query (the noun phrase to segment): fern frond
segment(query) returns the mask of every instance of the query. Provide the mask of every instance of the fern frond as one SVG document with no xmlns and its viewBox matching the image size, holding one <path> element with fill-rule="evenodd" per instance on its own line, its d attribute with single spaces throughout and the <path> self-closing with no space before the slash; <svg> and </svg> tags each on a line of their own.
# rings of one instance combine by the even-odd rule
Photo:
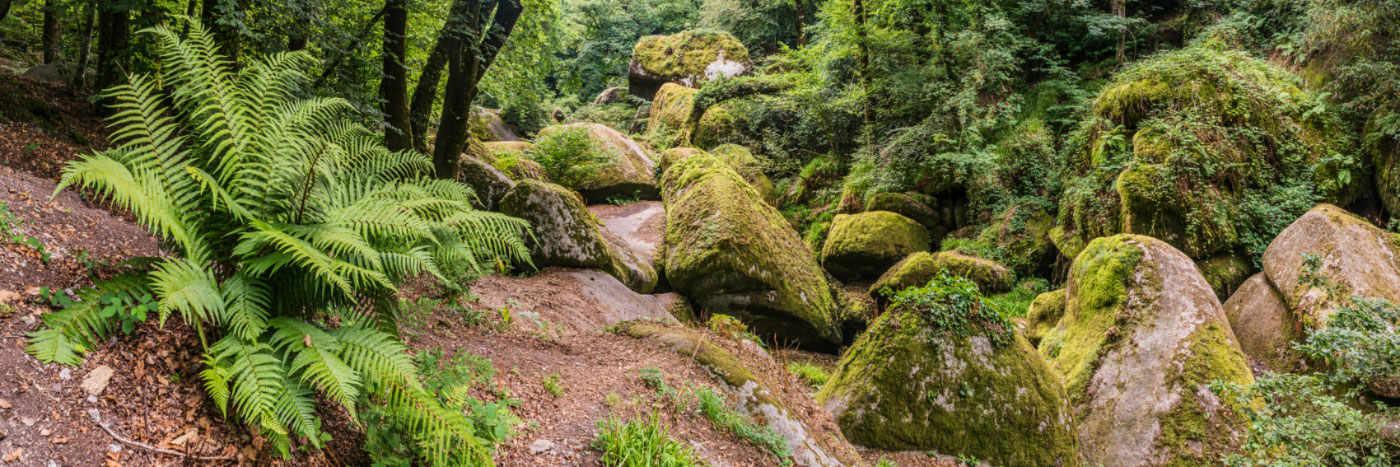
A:
<svg viewBox="0 0 1400 467">
<path fill-rule="evenodd" d="M 284 394 L 282 365 L 267 344 L 254 341 L 245 341 L 229 334 L 211 346 L 209 353 L 215 363 L 211 367 L 221 367 L 226 373 L 230 389 L 227 399 L 236 413 L 245 423 L 261 428 L 264 435 L 276 444 L 286 446 L 288 431 L 278 415 L 279 397 Z M 210 384 L 211 379 L 206 379 L 206 387 Z"/>
<path fill-rule="evenodd" d="M 80 343 L 73 341 L 68 335 L 56 328 L 48 328 L 26 334 L 32 343 L 25 350 L 40 361 L 46 363 L 57 363 L 65 365 L 74 366 L 82 364 L 83 360 L 82 354 L 89 349 Z"/>
<path fill-rule="evenodd" d="M 361 380 L 358 373 L 347 365 L 340 357 L 343 348 L 335 336 L 307 322 L 291 318 L 276 318 L 270 323 L 276 330 L 272 338 L 272 345 L 292 357 L 290 373 L 300 375 L 299 380 L 311 384 L 331 399 L 353 413 L 355 409 L 355 402 L 360 394 Z"/>
<path fill-rule="evenodd" d="M 187 322 L 206 321 L 222 324 L 221 320 L 226 316 L 224 297 L 217 282 L 208 268 L 202 265 L 182 259 L 171 259 L 157 265 L 150 275 L 152 288 L 160 298 L 160 323 L 164 323 L 172 312 L 178 311 Z"/>
<path fill-rule="evenodd" d="M 250 277 L 241 271 L 220 284 L 224 303 L 224 312 L 219 321 L 230 328 L 233 333 L 246 340 L 253 340 L 262 334 L 267 326 L 267 321 L 271 311 L 271 293 L 264 281 Z"/>
</svg>

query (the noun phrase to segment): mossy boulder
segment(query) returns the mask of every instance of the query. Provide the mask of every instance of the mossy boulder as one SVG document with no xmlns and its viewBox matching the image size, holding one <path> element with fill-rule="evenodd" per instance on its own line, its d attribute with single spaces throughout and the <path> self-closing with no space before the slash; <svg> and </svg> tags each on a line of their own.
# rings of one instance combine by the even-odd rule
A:
<svg viewBox="0 0 1400 467">
<path fill-rule="evenodd" d="M 1014 274 L 1007 268 L 997 262 L 953 251 L 945 251 L 935 253 L 921 252 L 912 254 L 890 268 L 871 286 L 869 293 L 873 296 L 880 296 L 880 291 L 887 288 L 895 292 L 911 287 L 922 286 L 938 275 L 942 271 L 972 280 L 983 293 L 996 293 L 1008 291 L 1013 286 Z"/>
<path fill-rule="evenodd" d="M 776 204 L 776 194 L 773 183 L 764 173 L 765 164 L 746 147 L 734 144 L 724 144 L 710 149 L 709 153 L 728 164 L 756 189 L 768 204 Z"/>
<path fill-rule="evenodd" d="M 690 147 L 681 147 L 677 148 L 673 148 L 663 151 L 659 157 L 658 162 L 661 171 L 664 173 L 671 165 L 692 155 L 705 153 L 705 151 Z"/>
<path fill-rule="evenodd" d="M 883 211 L 876 211 L 848 215 L 840 214 L 835 217 L 821 252 L 822 265 L 836 277 L 843 280 L 875 277 L 910 254 L 929 251 L 928 231 L 913 220 L 895 213 Z"/>
<path fill-rule="evenodd" d="M 699 308 L 708 312 L 729 314 L 745 321 L 760 335 L 772 336 L 810 348 L 831 349 L 840 343 L 836 304 L 821 269 L 805 248 L 799 236 L 776 209 L 763 201 L 761 195 L 729 165 L 706 153 L 696 153 L 673 164 L 664 173 L 661 180 L 662 196 L 667 215 L 663 260 L 666 277 L 675 290 L 690 299 Z"/>
<path fill-rule="evenodd" d="M 1333 314 L 1354 296 L 1385 300 L 1400 304 L 1400 235 L 1389 233 L 1373 225 L 1364 219 L 1335 206 L 1322 204 L 1304 214 L 1280 233 L 1269 246 L 1263 257 L 1264 274 L 1296 321 L 1295 328 L 1301 330 L 1295 338 L 1305 338 L 1309 332 L 1325 328 Z M 1400 397 L 1400 383 L 1371 383 L 1372 390 L 1385 397 Z M 1307 278 L 1314 274 L 1319 281 L 1330 285 L 1321 288 Z M 1307 256 L 1316 256 L 1315 270 L 1309 266 Z"/>
<path fill-rule="evenodd" d="M 520 133 L 515 128 L 503 121 L 500 115 L 500 109 L 478 109 L 468 120 L 468 133 L 482 142 L 521 142 Z"/>
<path fill-rule="evenodd" d="M 515 141 L 513 142 L 495 142 L 473 143 L 469 145 L 468 154 L 489 163 L 515 181 L 531 180 L 550 182 L 547 172 L 540 164 L 526 157 L 527 152 L 534 146 L 528 142 Z"/>
<path fill-rule="evenodd" d="M 640 39 L 634 48 L 629 66 L 628 85 L 631 94 L 650 100 L 664 83 L 669 83 L 696 86 L 703 82 L 723 77 L 737 76 L 747 73 L 750 69 L 748 49 L 736 38 L 728 33 L 707 31 L 687 31 L 676 34 L 645 36 Z"/>
<path fill-rule="evenodd" d="M 655 164 L 648 149 L 627 136 L 605 125 L 593 123 L 576 123 L 547 127 L 539 131 L 540 137 L 554 132 L 575 129 L 586 130 L 590 137 L 607 152 L 615 156 L 613 162 L 599 168 L 576 183 L 571 187 L 593 202 L 599 202 L 611 196 L 637 196 L 643 199 L 658 199 L 658 192 L 655 176 Z"/>
<path fill-rule="evenodd" d="M 609 87 L 603 91 L 594 99 L 593 104 L 598 105 L 604 105 L 622 102 L 626 100 L 628 95 L 628 89 L 623 87 Z"/>
<path fill-rule="evenodd" d="M 1050 276 L 1054 263 L 1056 249 L 1051 239 L 1050 232 L 1054 224 L 1054 219 L 1048 211 L 1046 206 L 1037 206 L 1030 202 L 1014 204 L 993 216 L 990 222 L 978 232 L 976 239 L 981 243 L 992 247 L 1012 270 L 1023 277 L 1034 276 Z"/>
<path fill-rule="evenodd" d="M 612 269 L 612 255 L 595 218 L 573 192 L 563 186 L 530 180 L 519 183 L 501 199 L 500 208 L 502 213 L 529 221 L 533 229 L 533 236 L 526 238 L 535 267 L 541 268 L 553 266 L 601 269 Z"/>
<path fill-rule="evenodd" d="M 947 228 L 943 224 L 941 216 L 930 207 L 905 193 L 878 193 L 870 197 L 865 206 L 866 211 L 884 211 L 896 213 L 913 220 L 932 232 L 942 230 L 946 233 Z"/>
<path fill-rule="evenodd" d="M 654 146 L 660 148 L 670 148 L 688 144 L 691 138 L 690 117 L 693 110 L 694 100 L 698 91 L 693 88 L 671 83 L 662 85 L 652 101 L 646 127 L 646 136 Z"/>
<path fill-rule="evenodd" d="M 1306 367 L 1306 362 L 1301 354 L 1293 349 L 1294 342 L 1298 341 L 1301 330 L 1297 329 L 1299 322 L 1262 272 L 1247 279 L 1224 304 L 1225 313 L 1244 353 L 1251 361 L 1275 372 L 1296 372 Z"/>
<path fill-rule="evenodd" d="M 1223 301 L 1228 299 L 1250 276 L 1254 271 L 1250 258 L 1246 255 L 1231 253 L 1223 253 L 1206 258 L 1196 260 L 1198 267 L 1216 294 L 1217 298 Z"/>
<path fill-rule="evenodd" d="M 504 172 L 487 162 L 463 153 L 461 157 L 461 167 L 459 173 L 458 180 L 472 187 L 477 197 L 475 204 L 477 208 L 487 210 L 494 210 L 499 201 L 507 192 L 515 187 L 516 183 Z"/>
<path fill-rule="evenodd" d="M 1065 307 L 1066 289 L 1057 290 L 1040 294 L 1033 300 L 1027 310 L 1026 317 L 1027 323 L 1024 335 L 1032 345 L 1039 345 L 1040 341 L 1051 333 L 1058 325 L 1064 313 Z"/>
<path fill-rule="evenodd" d="M 1041 352 L 1049 358 L 1050 366 L 1062 376 L 1074 408 L 1083 460 L 1090 465 L 1158 466 L 1212 463 L 1241 443 L 1248 423 L 1236 399 L 1216 394 L 1210 387 L 1216 380 L 1246 385 L 1254 379 L 1218 299 L 1189 257 L 1164 242 L 1150 237 L 1123 234 L 1092 240 L 1073 263 L 1067 285 L 1064 314 L 1058 326 L 1038 345 Z"/>
<path fill-rule="evenodd" d="M 1092 102 L 1092 113 L 1080 126 L 1067 149 L 1070 178 L 1059 210 L 1061 234 L 1074 236 L 1081 242 L 1121 232 L 1146 235 L 1164 240 L 1193 258 L 1206 258 L 1219 253 L 1263 248 L 1259 240 L 1271 238 L 1284 227 L 1277 219 L 1291 219 L 1312 206 L 1297 202 L 1305 192 L 1330 202 L 1348 203 L 1363 189 L 1362 177 L 1342 175 L 1365 172 L 1365 166 L 1333 155 L 1354 153 L 1354 144 L 1340 117 L 1325 104 L 1325 96 L 1307 92 L 1298 78 L 1281 67 L 1243 52 L 1195 46 L 1142 60 L 1119 72 Z M 1067 257 L 1073 257 L 1074 246 L 1062 240 L 1055 240 Z"/>
<path fill-rule="evenodd" d="M 1026 340 L 1008 329 L 989 330 L 974 322 L 965 337 L 938 327 L 920 309 L 900 304 L 878 317 L 842 357 L 833 375 L 815 397 L 836 419 L 842 431 L 852 443 L 881 449 L 931 451 L 950 456 L 968 456 L 994 465 L 1023 466 L 1075 465 L 1078 453 L 1073 421 L 1060 380 Z M 970 319 L 965 314 L 949 319 Z"/>
</svg>

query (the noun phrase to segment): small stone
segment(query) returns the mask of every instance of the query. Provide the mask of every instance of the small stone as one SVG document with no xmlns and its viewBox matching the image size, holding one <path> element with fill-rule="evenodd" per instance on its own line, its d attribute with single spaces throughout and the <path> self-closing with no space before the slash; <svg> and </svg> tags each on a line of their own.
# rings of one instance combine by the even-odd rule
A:
<svg viewBox="0 0 1400 467">
<path fill-rule="evenodd" d="M 101 394 L 109 384 L 114 371 L 110 366 L 102 365 L 94 369 L 86 376 L 81 385 L 84 391 L 91 396 L 96 396 Z"/>
<path fill-rule="evenodd" d="M 40 430 L 40 435 L 45 437 L 49 436 L 51 433 L 50 429 L 45 428 Z"/>
<path fill-rule="evenodd" d="M 60 378 L 64 380 L 71 380 L 72 378 L 71 370 L 68 368 L 63 368 L 59 374 Z"/>
<path fill-rule="evenodd" d="M 97 400 L 96 396 L 90 395 L 85 399 L 90 403 L 97 403 L 98 400 Z"/>
<path fill-rule="evenodd" d="M 31 417 L 25 417 L 21 419 L 21 421 L 25 426 L 33 426 L 37 421 L 37 420 Z"/>
<path fill-rule="evenodd" d="M 4 399 L 0 399 L 0 409 L 10 409 L 11 405 L 8 401 Z"/>
<path fill-rule="evenodd" d="M 120 453 L 123 449 L 121 445 L 117 444 L 109 444 L 108 447 L 109 452 L 116 453 Z"/>
<path fill-rule="evenodd" d="M 553 449 L 554 443 L 548 440 L 540 439 L 532 443 L 529 448 L 532 454 L 539 454 Z"/>
</svg>

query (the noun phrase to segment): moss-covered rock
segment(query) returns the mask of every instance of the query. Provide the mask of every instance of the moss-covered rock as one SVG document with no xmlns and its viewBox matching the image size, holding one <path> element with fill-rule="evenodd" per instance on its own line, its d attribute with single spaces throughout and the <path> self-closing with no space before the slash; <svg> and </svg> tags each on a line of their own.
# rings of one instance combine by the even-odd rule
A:
<svg viewBox="0 0 1400 467">
<path fill-rule="evenodd" d="M 1024 277 L 1033 276 L 1049 276 L 1054 263 L 1055 247 L 1051 239 L 1050 232 L 1054 224 L 1054 219 L 1044 206 L 1038 206 L 1031 203 L 1018 203 L 1010 206 L 995 215 L 987 225 L 981 229 L 976 238 L 979 242 L 990 246 L 992 250 L 998 253 L 997 258 L 1001 260 L 1016 273 Z"/>
<path fill-rule="evenodd" d="M 845 353 L 827 384 L 822 387 L 816 398 L 833 414 L 846 437 L 854 443 L 886 450 L 929 450 L 949 456 L 967 456 L 996 465 L 1019 466 L 1075 465 L 1078 453 L 1074 427 L 1063 387 L 1058 378 L 1025 339 L 1013 333 L 1002 343 L 991 334 L 1008 330 L 988 330 L 974 322 L 965 337 L 938 328 L 916 308 L 900 304 L 881 315 Z"/>
<path fill-rule="evenodd" d="M 477 197 L 475 204 L 477 208 L 487 210 L 494 210 L 501 198 L 517 184 L 506 174 L 496 167 L 487 162 L 463 153 L 461 157 L 461 167 L 459 173 L 458 180 L 472 187 Z"/>
<path fill-rule="evenodd" d="M 521 142 L 520 133 L 515 128 L 503 121 L 500 115 L 500 109 L 478 109 L 468 120 L 468 130 L 470 135 L 483 142 Z"/>
<path fill-rule="evenodd" d="M 1190 258 L 1164 242 L 1145 236 L 1118 235 L 1092 240 L 1072 265 L 1067 285 L 1064 315 L 1056 329 L 1041 341 L 1039 348 L 1063 379 L 1075 411 L 1083 460 L 1091 465 L 1191 465 L 1213 462 L 1239 444 L 1248 425 L 1236 399 L 1219 396 L 1210 387 L 1215 380 L 1247 385 L 1254 379 L 1217 298 Z"/>
<path fill-rule="evenodd" d="M 1298 327 L 1298 321 L 1262 272 L 1247 279 L 1224 304 L 1225 313 L 1245 355 L 1252 361 L 1274 372 L 1293 372 L 1303 369 L 1306 365 L 1302 355 L 1293 348 L 1293 343 L 1297 341 L 1301 331 Z"/>
<path fill-rule="evenodd" d="M 663 151 L 659 157 L 658 164 L 662 172 L 666 171 L 671 165 L 692 155 L 705 153 L 705 151 L 689 147 L 681 147 L 677 148 L 673 148 Z"/>
<path fill-rule="evenodd" d="M 1199 269 L 1216 294 L 1217 298 L 1223 301 L 1228 299 L 1250 276 L 1254 271 L 1249 257 L 1244 255 L 1231 253 L 1222 253 L 1207 258 L 1195 260 Z"/>
<path fill-rule="evenodd" d="M 1031 303 L 1026 314 L 1026 328 L 1024 335 L 1032 345 L 1037 345 L 1057 327 L 1064 313 L 1065 307 L 1066 289 L 1060 289 L 1038 295 Z"/>
<path fill-rule="evenodd" d="M 864 207 L 868 211 L 886 211 L 896 213 L 913 220 L 932 232 L 942 229 L 945 233 L 947 229 L 943 224 L 941 216 L 931 208 L 908 194 L 900 193 L 880 193 L 871 196 Z"/>
<path fill-rule="evenodd" d="M 671 35 L 656 35 L 642 37 L 635 46 L 629 68 L 629 89 L 632 94 L 650 100 L 664 83 L 673 83 L 692 86 L 717 78 L 737 76 L 748 72 L 750 67 L 747 48 L 736 38 L 727 33 L 707 31 L 687 31 Z"/>
<path fill-rule="evenodd" d="M 1268 240 L 1284 227 L 1279 220 L 1293 218 L 1311 206 L 1298 202 L 1314 195 L 1330 202 L 1349 202 L 1364 188 L 1359 177 L 1342 175 L 1366 170 L 1351 159 L 1333 155 L 1353 153 L 1354 144 L 1340 118 L 1325 105 L 1324 97 L 1305 91 L 1299 78 L 1276 65 L 1241 51 L 1225 51 L 1206 46 L 1195 46 L 1145 59 L 1120 72 L 1092 102 L 1092 114 L 1069 139 L 1068 163 L 1072 176 L 1060 206 L 1060 236 L 1074 236 L 1081 242 L 1116 233 L 1134 233 L 1162 239 L 1193 258 L 1205 258 L 1221 252 L 1248 251 L 1258 255 Z M 1054 240 L 1071 259 L 1076 246 L 1061 239 Z"/>
<path fill-rule="evenodd" d="M 760 193 L 764 200 L 770 204 L 776 204 L 776 194 L 773 184 L 763 171 L 765 167 L 764 163 L 746 147 L 734 144 L 724 144 L 710 149 L 709 153 L 723 161 L 733 168 Z"/>
<path fill-rule="evenodd" d="M 1400 235 L 1389 233 L 1373 225 L 1364 219 L 1335 206 L 1324 204 L 1316 207 L 1303 215 L 1281 232 L 1272 242 L 1263 257 L 1264 274 L 1296 321 L 1295 328 L 1302 330 L 1296 338 L 1304 338 L 1311 331 L 1325 328 L 1333 314 L 1354 296 L 1388 300 L 1392 303 L 1400 303 Z M 1400 384 L 1371 384 L 1371 390 L 1388 397 L 1400 397 Z M 1317 258 L 1315 269 L 1308 264 L 1309 255 Z"/>
<path fill-rule="evenodd" d="M 714 342 L 714 338 L 686 328 L 636 321 L 617 325 L 618 332 L 634 338 L 653 341 L 671 348 L 688 359 L 692 359 L 704 367 L 719 380 L 724 390 L 735 397 L 744 411 L 762 422 L 765 426 L 785 439 L 797 465 L 818 467 L 856 465 L 860 462 L 859 455 L 850 444 L 838 436 L 814 429 L 771 390 L 770 383 L 746 366 L 744 360 Z M 776 366 L 764 352 L 760 358 L 767 359 L 766 363 Z"/>
<path fill-rule="evenodd" d="M 647 137 L 653 145 L 659 148 L 668 148 L 686 145 L 690 142 L 691 136 L 690 119 L 697 91 L 696 89 L 668 82 L 657 91 L 650 107 L 646 130 Z"/>
<path fill-rule="evenodd" d="M 612 268 L 612 255 L 595 218 L 573 192 L 563 186 L 530 180 L 519 183 L 501 199 L 500 208 L 502 213 L 529 221 L 533 229 L 533 236 L 526 238 L 535 267 L 560 266 L 608 270 Z"/>
<path fill-rule="evenodd" d="M 489 163 L 515 181 L 530 180 L 550 182 L 547 172 L 539 163 L 526 158 L 526 154 L 533 145 L 528 142 L 514 141 L 516 142 L 496 142 L 474 143 L 469 145 L 468 150 L 469 154 Z"/>
<path fill-rule="evenodd" d="M 735 316 L 745 321 L 758 333 L 812 348 L 831 349 L 841 341 L 836 319 L 836 305 L 821 269 L 806 250 L 800 238 L 777 210 L 763 201 L 761 195 L 727 164 L 706 153 L 697 153 L 676 162 L 663 173 L 661 185 L 667 216 L 663 258 L 666 277 L 675 290 L 686 296 L 701 310 Z"/>
<path fill-rule="evenodd" d="M 616 195 L 629 196 L 637 196 L 643 199 L 658 199 L 658 191 L 655 178 L 655 164 L 649 150 L 627 136 L 605 125 L 593 123 L 576 123 L 546 127 L 539 132 L 541 137 L 553 132 L 580 129 L 586 130 L 591 138 L 609 153 L 616 156 L 613 162 L 597 169 L 571 187 L 590 200 L 597 202 Z"/>
<path fill-rule="evenodd" d="M 943 271 L 972 280 L 983 293 L 995 293 L 1009 291 L 1013 285 L 1014 275 L 1008 268 L 993 261 L 953 251 L 944 251 L 936 253 L 919 252 L 910 255 L 886 271 L 871 287 L 869 291 L 870 295 L 880 297 L 882 290 L 887 288 L 895 292 L 911 287 L 924 285 Z"/>
<path fill-rule="evenodd" d="M 822 265 L 836 277 L 845 280 L 875 277 L 910 254 L 929 251 L 928 231 L 909 218 L 891 212 L 876 211 L 845 215 L 836 215 L 821 251 Z"/>
</svg>

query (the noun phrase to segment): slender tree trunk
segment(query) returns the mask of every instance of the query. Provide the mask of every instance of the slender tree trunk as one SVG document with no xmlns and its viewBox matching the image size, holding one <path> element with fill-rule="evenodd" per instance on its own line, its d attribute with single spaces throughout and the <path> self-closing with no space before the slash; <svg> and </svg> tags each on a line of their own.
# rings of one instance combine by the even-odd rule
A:
<svg viewBox="0 0 1400 467">
<path fill-rule="evenodd" d="M 57 62 L 61 47 L 62 30 L 60 10 L 61 6 L 54 0 L 45 0 L 45 5 L 43 9 L 43 22 L 42 31 L 43 53 L 43 63 L 48 64 Z"/>
<path fill-rule="evenodd" d="M 801 0 L 795 0 L 796 24 L 798 39 L 798 44 L 799 48 L 805 48 L 807 44 L 807 38 L 805 28 L 805 19 L 806 15 L 804 2 Z"/>
<path fill-rule="evenodd" d="M 1127 29 L 1126 20 L 1126 4 L 1127 0 L 1112 0 L 1111 6 L 1113 14 L 1119 17 L 1121 21 L 1120 28 L 1120 35 L 1117 47 L 1116 56 L 1116 60 L 1119 65 L 1126 62 L 1125 46 Z"/>
<path fill-rule="evenodd" d="M 99 14 L 98 55 L 96 87 L 100 92 L 123 81 L 123 71 L 120 64 L 121 57 L 125 54 L 129 44 L 129 12 L 123 8 L 109 5 L 102 6 Z M 109 101 L 104 100 L 98 102 L 98 113 L 107 114 Z"/>
<path fill-rule="evenodd" d="M 364 41 L 365 37 L 369 32 L 374 24 L 378 22 L 382 16 L 386 14 L 387 9 L 382 8 L 366 22 L 352 44 L 347 48 L 352 49 L 358 48 L 359 44 Z M 339 55 L 328 65 L 319 77 L 314 82 L 313 87 L 318 87 L 333 74 L 343 60 L 345 55 Z"/>
<path fill-rule="evenodd" d="M 518 0 L 501 0 L 496 6 L 489 28 L 485 32 L 485 39 L 479 43 L 464 41 L 451 49 L 448 55 L 448 69 L 449 73 L 443 105 L 443 115 L 433 156 L 437 178 L 456 179 L 460 166 L 460 154 L 468 142 L 467 123 L 470 116 L 471 105 L 478 92 L 478 86 L 481 78 L 494 61 L 510 34 L 523 9 Z M 479 24 L 481 16 L 491 9 L 491 4 L 482 5 L 478 0 L 468 0 L 476 5 L 468 9 L 467 25 Z"/>
<path fill-rule="evenodd" d="M 436 102 L 442 73 L 448 61 L 448 49 L 452 48 L 457 38 L 445 32 L 452 25 L 446 25 L 444 29 L 428 58 L 426 63 L 421 72 L 412 99 L 409 116 L 414 149 L 423 154 L 429 154 L 427 137 L 433 108 Z"/>
<path fill-rule="evenodd" d="M 199 0 L 188 0 L 185 16 L 191 19 L 196 18 L 196 14 L 199 3 Z M 187 37 L 189 32 L 189 21 L 183 22 L 181 37 Z"/>
<path fill-rule="evenodd" d="M 78 58 L 71 84 L 76 88 L 86 86 L 86 72 L 89 65 L 89 59 L 94 31 L 94 18 L 96 15 L 96 7 L 93 3 L 87 2 L 83 10 L 83 32 L 81 44 L 78 50 Z"/>
<path fill-rule="evenodd" d="M 384 100 L 385 128 L 385 146 L 392 151 L 410 150 L 413 146 L 409 120 L 407 71 L 405 63 L 406 47 L 405 37 L 408 17 L 405 0 L 386 0 L 384 22 L 384 41 L 382 55 L 383 76 L 379 92 Z"/>
<path fill-rule="evenodd" d="M 870 137 L 870 127 L 872 119 L 870 100 L 870 77 L 869 54 L 867 45 L 866 16 L 865 6 L 862 0 L 853 0 L 853 14 L 857 32 L 858 69 L 862 87 L 863 123 L 867 147 L 871 144 Z"/>
<path fill-rule="evenodd" d="M 0 21 L 6 18 L 11 7 L 11 0 L 0 0 Z"/>
</svg>

